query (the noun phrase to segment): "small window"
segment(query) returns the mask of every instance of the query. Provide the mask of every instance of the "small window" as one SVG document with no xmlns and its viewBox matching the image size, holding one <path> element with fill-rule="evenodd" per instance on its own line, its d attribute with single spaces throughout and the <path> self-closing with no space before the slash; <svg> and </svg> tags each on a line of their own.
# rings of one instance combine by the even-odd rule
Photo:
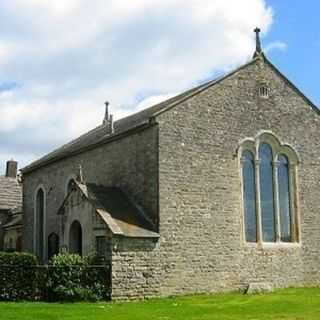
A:
<svg viewBox="0 0 320 320">
<path fill-rule="evenodd" d="M 106 237 L 104 236 L 97 236 L 96 239 L 96 252 L 97 256 L 102 257 L 104 257 L 106 254 Z"/>
<path fill-rule="evenodd" d="M 75 182 L 74 179 L 70 179 L 69 183 L 68 181 L 67 190 L 67 194 L 69 194 L 73 189 L 74 191 L 75 186 Z"/>
<path fill-rule="evenodd" d="M 259 87 L 259 96 L 263 98 L 268 98 L 269 96 L 269 88 L 267 86 L 263 85 Z"/>
<path fill-rule="evenodd" d="M 59 252 L 59 236 L 55 233 L 51 233 L 48 238 L 48 259 L 52 258 L 53 256 L 58 254 Z"/>
</svg>

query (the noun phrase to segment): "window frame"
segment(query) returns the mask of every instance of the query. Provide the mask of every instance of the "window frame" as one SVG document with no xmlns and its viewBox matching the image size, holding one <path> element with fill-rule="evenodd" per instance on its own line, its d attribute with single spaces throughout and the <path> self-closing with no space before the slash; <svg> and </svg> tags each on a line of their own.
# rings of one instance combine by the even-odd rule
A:
<svg viewBox="0 0 320 320">
<path fill-rule="evenodd" d="M 257 206 L 256 199 L 256 189 L 255 166 L 255 158 L 253 152 L 248 150 L 249 149 L 245 149 L 242 153 L 241 158 L 241 170 L 242 180 L 241 178 L 242 184 L 242 191 L 243 213 L 244 236 L 244 237 L 248 243 L 256 243 L 258 239 L 257 230 L 257 211 L 256 204 Z M 254 203 L 254 214 L 255 224 L 254 222 L 255 232 L 254 236 L 255 240 L 254 241 L 247 239 L 248 230 L 247 223 L 248 214 L 251 212 L 247 212 L 248 208 L 245 186 L 246 185 L 245 180 L 245 165 L 248 161 L 253 163 L 252 164 L 252 174 L 253 178 L 252 185 L 253 183 Z"/>
<path fill-rule="evenodd" d="M 248 138 L 241 141 L 238 150 L 239 166 L 241 189 L 242 235 L 243 241 L 246 245 L 251 246 L 262 245 L 267 247 L 301 245 L 300 230 L 300 217 L 298 199 L 299 190 L 298 189 L 298 178 L 297 169 L 300 161 L 297 153 L 293 147 L 288 144 L 284 144 L 270 131 L 261 131 L 253 138 Z M 268 144 L 271 148 L 273 155 L 272 163 L 273 175 L 273 189 L 274 193 L 273 200 L 275 213 L 274 213 L 276 237 L 274 242 L 267 242 L 262 239 L 261 203 L 260 184 L 260 169 L 259 148 L 262 143 Z M 250 242 L 246 240 L 246 229 L 244 195 L 243 155 L 246 150 L 253 154 L 255 164 L 256 208 L 257 242 Z M 279 195 L 278 168 L 279 164 L 278 157 L 282 155 L 286 156 L 288 161 L 289 188 L 290 224 L 291 241 L 287 242 L 281 241 L 280 219 L 279 212 Z"/>
<path fill-rule="evenodd" d="M 40 259 L 45 260 L 47 257 L 46 253 L 47 243 L 46 221 L 46 214 L 47 196 L 45 187 L 41 183 L 36 189 L 34 193 L 34 206 L 33 219 L 34 217 L 33 226 L 33 250 L 36 255 L 39 256 Z M 42 243 L 42 252 L 39 252 L 38 247 L 37 241 L 38 223 L 38 209 L 37 211 L 38 206 L 37 201 L 38 203 L 38 194 L 40 191 L 40 189 L 43 193 L 43 214 L 42 235 L 43 236 Z"/>
</svg>

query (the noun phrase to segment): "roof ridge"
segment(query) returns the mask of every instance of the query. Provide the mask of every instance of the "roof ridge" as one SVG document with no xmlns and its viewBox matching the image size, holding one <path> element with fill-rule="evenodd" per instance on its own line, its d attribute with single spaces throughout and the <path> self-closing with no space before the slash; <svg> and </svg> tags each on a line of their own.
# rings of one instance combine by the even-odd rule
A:
<svg viewBox="0 0 320 320">
<path fill-rule="evenodd" d="M 244 68 L 250 65 L 259 59 L 258 57 L 254 57 L 253 59 L 235 69 L 216 78 L 209 81 L 208 81 L 200 86 L 194 88 L 191 93 L 184 98 L 171 105 L 168 105 L 167 108 L 163 109 L 154 116 L 156 116 L 170 109 L 183 101 L 187 100 L 192 97 L 204 91 L 212 86 L 217 84 L 227 78 L 231 76 Z"/>
<path fill-rule="evenodd" d="M 62 146 L 55 149 L 49 153 L 44 156 L 48 156 L 53 153 L 57 151 L 58 150 L 71 146 L 80 140 L 88 136 L 102 128 L 106 124 L 102 124 L 82 134 L 76 138 L 62 145 Z M 42 159 L 40 158 L 38 161 L 39 161 Z"/>
<path fill-rule="evenodd" d="M 107 125 L 104 124 L 102 124 L 82 134 L 76 138 L 67 143 L 63 145 L 59 148 L 58 149 L 71 145 L 75 143 L 81 139 L 93 133 L 99 129 L 100 129 L 105 126 Z M 54 152 L 53 150 L 52 152 Z"/>
<path fill-rule="evenodd" d="M 219 76 L 216 78 L 206 81 L 176 95 L 170 98 L 150 106 L 146 108 L 133 113 L 116 121 L 115 123 L 120 123 L 125 120 L 135 117 L 148 111 L 154 108 L 158 108 L 162 106 L 162 105 L 166 105 L 166 106 L 174 104 L 178 102 L 178 103 L 185 98 L 187 99 L 190 95 L 206 87 L 215 83 L 228 74 L 224 74 L 226 75 Z M 236 72 L 235 69 L 234 72 Z M 250 63 L 252 62 L 251 60 Z"/>
<path fill-rule="evenodd" d="M 77 152 L 80 152 L 86 148 L 97 143 L 102 143 L 106 138 L 120 135 L 143 124 L 149 119 L 154 117 L 168 110 L 182 102 L 207 89 L 239 71 L 258 60 L 260 57 L 254 57 L 246 63 L 223 75 L 205 82 L 168 99 L 144 109 L 141 110 L 115 121 L 114 125 L 115 127 L 115 132 L 111 134 L 107 132 L 99 137 L 94 141 L 90 141 L 83 145 L 78 146 L 72 151 L 72 147 L 86 138 L 92 135 L 100 129 L 104 127 L 104 124 L 98 126 L 78 137 L 48 153 L 20 170 L 23 172 L 28 172 L 48 162 L 56 161 L 64 157 Z"/>
</svg>

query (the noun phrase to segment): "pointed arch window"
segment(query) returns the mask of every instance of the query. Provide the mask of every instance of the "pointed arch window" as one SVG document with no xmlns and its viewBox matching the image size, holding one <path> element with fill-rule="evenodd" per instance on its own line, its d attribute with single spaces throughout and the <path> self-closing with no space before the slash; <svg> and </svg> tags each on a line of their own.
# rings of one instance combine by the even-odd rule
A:
<svg viewBox="0 0 320 320">
<path fill-rule="evenodd" d="M 241 148 L 242 191 L 243 197 L 244 229 L 246 242 L 299 242 L 297 206 L 295 200 L 297 199 L 296 190 L 296 177 L 297 157 L 293 150 L 287 146 L 281 144 L 275 137 L 269 137 L 264 140 L 260 139 L 254 142 L 252 140 Z"/>
<path fill-rule="evenodd" d="M 289 163 L 288 158 L 284 155 L 280 155 L 278 160 L 279 162 L 278 173 L 279 195 L 279 213 L 280 221 L 281 241 L 286 242 L 291 242 L 291 215 L 290 204 L 289 171 Z"/>
<path fill-rule="evenodd" d="M 242 171 L 243 181 L 244 197 L 245 231 L 245 237 L 248 242 L 256 242 L 257 240 L 256 210 L 256 205 L 255 200 L 256 202 L 255 186 L 254 157 L 251 151 L 244 151 L 242 159 Z"/>
<path fill-rule="evenodd" d="M 35 222 L 35 232 L 34 236 L 35 248 L 35 252 L 38 256 L 40 259 L 44 259 L 44 251 L 45 243 L 44 245 L 45 233 L 45 193 L 43 189 L 39 188 L 36 193 L 35 204 L 35 216 L 34 214 Z"/>
<path fill-rule="evenodd" d="M 264 242 L 274 242 L 276 238 L 275 233 L 275 221 L 274 198 L 273 169 L 273 153 L 271 148 L 268 144 L 264 143 L 259 146 L 260 174 L 260 197 L 261 211 L 262 233 L 262 238 Z"/>
</svg>

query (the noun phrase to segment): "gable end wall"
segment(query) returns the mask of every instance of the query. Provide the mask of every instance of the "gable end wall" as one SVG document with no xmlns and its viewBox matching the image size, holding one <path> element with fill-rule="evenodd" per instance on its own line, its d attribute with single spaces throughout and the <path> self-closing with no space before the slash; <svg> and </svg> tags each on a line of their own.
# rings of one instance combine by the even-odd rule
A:
<svg viewBox="0 0 320 320">
<path fill-rule="evenodd" d="M 160 259 L 163 271 L 161 283 L 161 291 L 164 295 L 242 289 L 252 282 L 267 282 L 277 287 L 320 283 L 319 265 L 320 261 L 320 142 L 319 138 L 320 126 L 320 115 L 299 95 L 268 65 L 258 61 L 158 117 L 159 129 L 159 163 Z M 299 197 L 299 205 L 301 224 L 301 244 L 286 247 L 274 246 L 252 247 L 244 242 L 241 191 L 240 166 L 237 151 L 240 141 L 246 138 L 252 138 L 262 130 L 271 130 L 282 142 L 291 144 L 297 151 L 301 159 L 298 169 Z M 268 99 L 259 98 L 257 94 L 260 83 L 267 84 L 270 89 L 270 95 Z"/>
</svg>

